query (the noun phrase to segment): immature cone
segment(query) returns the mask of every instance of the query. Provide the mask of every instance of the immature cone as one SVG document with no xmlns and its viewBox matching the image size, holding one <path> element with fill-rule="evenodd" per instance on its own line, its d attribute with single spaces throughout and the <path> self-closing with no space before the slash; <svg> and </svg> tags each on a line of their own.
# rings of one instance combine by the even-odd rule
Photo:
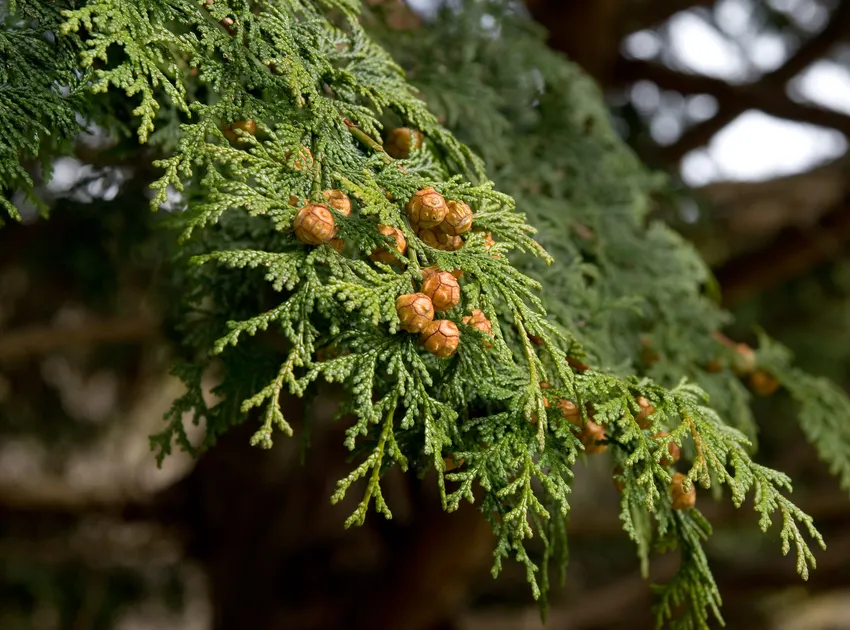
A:
<svg viewBox="0 0 850 630">
<path fill-rule="evenodd" d="M 496 243 L 494 239 L 492 237 L 492 233 L 488 232 L 485 235 L 485 247 L 489 249 L 491 247 Z"/>
<path fill-rule="evenodd" d="M 325 204 L 310 203 L 301 208 L 294 219 L 293 228 L 296 236 L 301 242 L 311 245 L 318 245 L 329 240 L 334 236 L 336 228 L 333 216 Z"/>
<path fill-rule="evenodd" d="M 696 499 L 696 489 L 693 483 L 688 493 L 684 491 L 683 483 L 687 476 L 680 472 L 676 472 L 673 476 L 671 484 L 672 507 L 676 510 L 681 510 L 694 507 Z"/>
<path fill-rule="evenodd" d="M 391 156 L 398 159 L 404 159 L 408 157 L 412 149 L 421 147 L 423 142 L 423 134 L 417 130 L 406 127 L 401 127 L 390 130 L 384 148 L 387 153 Z"/>
<path fill-rule="evenodd" d="M 458 236 L 452 236 L 447 234 L 436 228 L 420 228 L 416 231 L 418 236 L 427 246 L 444 251 L 455 251 L 463 246 L 463 240 Z"/>
<path fill-rule="evenodd" d="M 648 429 L 652 423 L 649 416 L 655 413 L 655 409 L 647 398 L 642 396 L 635 399 L 640 409 L 638 414 L 635 419 L 641 429 Z"/>
<path fill-rule="evenodd" d="M 345 216 L 350 216 L 352 208 L 350 198 L 340 190 L 334 189 L 330 189 L 322 192 L 323 196 L 327 202 L 327 205 L 334 209 Z"/>
<path fill-rule="evenodd" d="M 328 243 L 331 247 L 339 253 L 342 253 L 344 246 L 344 240 L 340 238 L 333 238 L 328 241 Z"/>
<path fill-rule="evenodd" d="M 668 443 L 668 454 L 661 458 L 661 464 L 667 466 L 671 466 L 681 458 L 681 449 L 676 443 L 672 441 Z M 657 438 L 661 438 L 669 436 L 669 432 L 660 432 L 653 437 Z"/>
<path fill-rule="evenodd" d="M 420 335 L 420 340 L 427 351 L 438 357 L 443 358 L 449 357 L 456 352 L 459 342 L 460 333 L 458 327 L 451 320 L 436 320 L 427 324 Z"/>
<path fill-rule="evenodd" d="M 773 376 L 763 370 L 759 369 L 750 375 L 748 381 L 751 388 L 755 393 L 761 396 L 769 396 L 775 393 L 778 389 L 780 385 L 779 381 Z"/>
<path fill-rule="evenodd" d="M 458 236 L 470 230 L 472 226 L 473 218 L 473 214 L 471 209 L 465 202 L 451 200 L 446 202 L 448 210 L 443 221 L 439 226 L 440 230 L 449 235 L 454 236 Z"/>
<path fill-rule="evenodd" d="M 433 303 L 435 310 L 439 312 L 445 312 L 458 304 L 460 300 L 460 287 L 457 280 L 449 272 L 438 272 L 427 277 L 422 284 L 421 292 L 428 296 Z"/>
<path fill-rule="evenodd" d="M 434 318 L 435 314 L 434 307 L 430 298 L 426 295 L 422 293 L 400 295 L 396 301 L 396 310 L 401 323 L 401 327 L 406 331 L 412 333 L 420 333 Z"/>
<path fill-rule="evenodd" d="M 448 211 L 446 203 L 442 195 L 429 186 L 416 192 L 407 205 L 407 212 L 409 220 L 415 229 L 431 228 L 439 225 L 445 217 Z"/>
<path fill-rule="evenodd" d="M 229 125 L 225 125 L 222 131 L 226 138 L 232 142 L 236 142 L 240 137 L 235 133 L 235 130 L 240 130 L 252 136 L 256 134 L 256 124 L 254 120 L 249 119 L 245 121 L 237 121 Z"/>
<path fill-rule="evenodd" d="M 407 243 L 403 233 L 400 229 L 391 226 L 383 225 L 378 225 L 378 231 L 383 235 L 392 238 L 396 244 L 393 249 L 402 256 L 406 251 L 407 247 Z M 391 252 L 384 248 L 379 248 L 370 253 L 370 259 L 376 262 L 381 262 L 387 264 L 393 264 L 399 261 Z"/>
<path fill-rule="evenodd" d="M 302 145 L 298 152 L 293 165 L 293 168 L 298 171 L 308 170 L 313 167 L 314 159 L 312 153 L 308 147 Z M 289 159 L 291 152 L 287 152 L 285 155 L 285 159 Z"/>
</svg>

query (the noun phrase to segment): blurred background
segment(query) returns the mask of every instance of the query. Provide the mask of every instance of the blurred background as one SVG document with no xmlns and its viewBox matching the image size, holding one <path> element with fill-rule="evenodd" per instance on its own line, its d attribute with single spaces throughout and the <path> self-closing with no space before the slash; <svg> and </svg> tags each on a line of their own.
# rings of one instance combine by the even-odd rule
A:
<svg viewBox="0 0 850 630">
<path fill-rule="evenodd" d="M 348 468 L 338 429 L 313 435 L 308 465 L 302 466 L 302 443 L 280 439 L 270 453 L 250 449 L 247 430 L 236 429 L 200 461 L 174 454 L 157 470 L 148 440 L 182 386 L 168 373 L 170 357 L 160 320 L 167 297 L 152 236 L 156 219 L 145 211 L 149 174 L 116 166 L 82 143 L 76 157 L 59 160 L 44 191 L 55 204 L 53 219 L 0 229 L 0 630 L 368 628 L 487 630 L 540 628 L 540 620 L 519 567 L 509 564 L 499 580 L 489 578 L 491 538 L 473 509 L 444 516 L 428 485 L 390 476 L 387 489 L 395 520 L 372 519 L 355 532 L 340 526 L 350 507 L 321 501 Z M 674 177 L 677 196 L 659 215 L 696 244 L 722 284 L 725 304 L 739 319 L 730 336 L 746 335 L 756 323 L 795 352 L 801 367 L 850 387 L 850 40 L 850 2 L 825 0 L 527 0 L 529 14 L 549 30 L 549 45 L 579 63 L 604 89 L 618 132 L 648 164 Z M 830 543 L 807 584 L 796 578 L 792 559 L 779 556 L 776 531 L 762 537 L 751 514 L 707 501 L 700 506 L 716 528 L 709 549 L 729 629 L 850 630 L 850 502 L 804 440 L 782 394 L 756 402 L 762 461 L 794 478 L 798 505 L 813 515 Z M 566 588 L 554 588 L 548 629 L 649 628 L 651 592 L 618 520 L 618 499 L 603 461 L 577 466 Z M 371 0 L 404 28 L 425 28 L 437 0 Z M 663 557 L 651 569 L 659 580 L 675 568 Z M 369 601 L 377 587 L 388 611 L 378 616 Z M 112 212 L 116 204 L 139 212 Z"/>
</svg>

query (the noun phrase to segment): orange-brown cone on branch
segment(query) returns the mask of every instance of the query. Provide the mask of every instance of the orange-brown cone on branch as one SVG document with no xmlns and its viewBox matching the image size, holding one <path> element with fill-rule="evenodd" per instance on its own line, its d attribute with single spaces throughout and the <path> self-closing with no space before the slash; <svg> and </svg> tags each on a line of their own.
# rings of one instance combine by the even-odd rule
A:
<svg viewBox="0 0 850 630">
<path fill-rule="evenodd" d="M 412 150 L 421 147 L 423 142 L 423 135 L 420 131 L 405 127 L 401 127 L 390 130 L 384 146 L 385 151 L 391 156 L 397 159 L 403 159 L 407 158 Z"/>
<path fill-rule="evenodd" d="M 311 245 L 318 245 L 329 240 L 334 236 L 336 228 L 333 216 L 325 204 L 310 203 L 304 206 L 297 213 L 293 223 L 293 229 L 296 236 L 301 242 Z"/>
<path fill-rule="evenodd" d="M 421 342 L 427 351 L 438 357 L 443 358 L 449 357 L 455 353 L 459 344 L 459 339 L 460 333 L 458 327 L 451 320 L 435 320 L 426 325 L 420 336 Z"/>
<path fill-rule="evenodd" d="M 484 333 L 492 338 L 493 336 L 492 329 L 492 325 L 490 321 L 480 309 L 474 309 L 471 315 L 463 317 L 463 323 Z M 490 342 L 485 342 L 485 346 L 489 348 L 493 346 Z"/>
<path fill-rule="evenodd" d="M 580 435 L 580 439 L 585 448 L 585 452 L 589 454 L 598 454 L 604 452 L 607 448 L 607 444 L 598 443 L 606 438 L 605 432 L 603 427 L 588 419 L 585 424 Z"/>
<path fill-rule="evenodd" d="M 328 206 L 345 216 L 350 216 L 352 207 L 350 198 L 340 190 L 336 189 L 331 189 L 321 192 L 326 201 Z"/>
<path fill-rule="evenodd" d="M 237 121 L 229 125 L 225 125 L 222 131 L 227 139 L 232 142 L 236 142 L 240 137 L 234 131 L 239 130 L 253 136 L 256 132 L 256 124 L 254 120 L 249 119 L 245 121 Z"/>
<path fill-rule="evenodd" d="M 773 376 L 763 370 L 759 369 L 750 375 L 748 381 L 751 389 L 757 394 L 761 396 L 769 396 L 775 393 L 778 389 L 780 385 L 779 381 Z"/>
<path fill-rule="evenodd" d="M 491 323 L 481 310 L 478 309 L 474 309 L 471 315 L 463 317 L 463 323 L 488 335 L 492 336 L 492 327 Z M 543 388 L 543 384 L 541 382 L 541 388 Z"/>
<path fill-rule="evenodd" d="M 440 230 L 446 234 L 453 236 L 458 236 L 465 233 L 471 229 L 473 220 L 473 214 L 471 209 L 465 202 L 450 200 L 446 202 L 448 210 L 443 221 L 439 226 Z"/>
<path fill-rule="evenodd" d="M 401 322 L 401 327 L 406 331 L 412 333 L 420 333 L 434 318 L 435 314 L 434 307 L 430 298 L 426 295 L 422 293 L 400 295 L 396 301 L 396 307 L 397 313 Z"/>
<path fill-rule="evenodd" d="M 460 300 L 460 287 L 457 281 L 451 273 L 445 272 L 438 272 L 427 277 L 422 284 L 421 291 L 430 298 L 434 305 L 435 310 L 439 312 L 444 312 L 452 308 L 458 304 Z"/>
<path fill-rule="evenodd" d="M 559 399 L 557 403 L 561 415 L 568 421 L 582 430 L 578 436 L 585 449 L 586 454 L 598 454 L 604 452 L 607 448 L 607 444 L 601 444 L 597 443 L 607 438 L 603 427 L 593 421 L 591 410 L 589 410 L 587 421 L 583 422 L 580 410 L 574 402 L 564 399 Z"/>
<path fill-rule="evenodd" d="M 673 476 L 671 487 L 672 507 L 676 510 L 681 510 L 694 507 L 696 499 L 696 488 L 692 483 L 689 491 L 685 492 L 683 483 L 687 476 L 680 472 L 676 472 Z"/>
<path fill-rule="evenodd" d="M 417 234 L 422 241 L 430 247 L 444 251 L 455 251 L 461 248 L 465 242 L 458 236 L 451 236 L 441 231 L 437 228 L 419 228 Z"/>
<path fill-rule="evenodd" d="M 407 248 L 407 243 L 403 233 L 400 229 L 386 225 L 378 225 L 378 230 L 380 234 L 392 238 L 395 242 L 394 250 L 400 255 L 404 255 Z M 381 262 L 387 264 L 393 264 L 398 262 L 398 258 L 385 248 L 381 247 L 373 251 L 370 255 L 370 259 L 376 262 Z"/>
<path fill-rule="evenodd" d="M 443 196 L 431 187 L 427 187 L 416 192 L 407 205 L 407 211 L 408 217 L 414 229 L 419 230 L 425 228 L 430 228 L 438 226 L 444 219 L 448 211 L 447 205 Z"/>
</svg>

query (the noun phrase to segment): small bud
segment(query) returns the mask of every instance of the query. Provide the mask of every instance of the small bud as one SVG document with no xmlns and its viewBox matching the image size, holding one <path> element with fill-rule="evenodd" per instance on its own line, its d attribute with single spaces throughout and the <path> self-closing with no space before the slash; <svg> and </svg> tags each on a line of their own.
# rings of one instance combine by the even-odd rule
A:
<svg viewBox="0 0 850 630">
<path fill-rule="evenodd" d="M 352 207 L 350 198 L 340 190 L 334 189 L 324 190 L 322 194 L 326 201 L 328 206 L 347 217 L 350 216 Z"/>
<path fill-rule="evenodd" d="M 445 217 L 448 210 L 446 203 L 442 195 L 429 186 L 416 192 L 407 205 L 407 214 L 412 225 L 416 230 L 435 227 L 441 223 Z"/>
<path fill-rule="evenodd" d="M 683 483 L 687 476 L 680 472 L 676 472 L 673 476 L 671 484 L 672 507 L 676 510 L 681 510 L 694 507 L 696 499 L 696 488 L 692 482 L 689 492 L 685 492 Z"/>
<path fill-rule="evenodd" d="M 448 210 L 443 221 L 439 226 L 440 230 L 446 234 L 453 236 L 458 236 L 470 230 L 472 226 L 473 218 L 473 214 L 471 209 L 465 202 L 451 200 L 446 202 Z"/>
<path fill-rule="evenodd" d="M 328 241 L 328 243 L 333 249 L 339 253 L 342 253 L 345 244 L 343 239 L 339 238 L 333 238 Z"/>
<path fill-rule="evenodd" d="M 334 236 L 336 228 L 333 216 L 325 204 L 310 203 L 301 208 L 296 215 L 293 224 L 293 229 L 297 238 L 303 243 L 311 245 L 318 245 L 329 240 Z"/>
<path fill-rule="evenodd" d="M 451 320 L 435 320 L 426 325 L 420 336 L 420 340 L 427 351 L 438 357 L 443 358 L 449 357 L 455 353 L 459 344 L 459 339 L 460 333 L 456 325 Z"/>
<path fill-rule="evenodd" d="M 457 280 L 448 272 L 438 272 L 427 277 L 422 284 L 422 292 L 430 298 L 434 305 L 435 310 L 439 312 L 444 312 L 456 306 L 460 301 L 460 287 Z"/>
<path fill-rule="evenodd" d="M 401 327 L 406 331 L 412 333 L 418 333 L 422 331 L 429 322 L 433 321 L 435 313 L 433 304 L 431 300 L 428 296 L 421 293 L 400 295 L 396 301 L 396 310 L 401 323 Z"/>
<path fill-rule="evenodd" d="M 393 249 L 400 255 L 404 255 L 407 248 L 407 243 L 403 233 L 400 229 L 391 226 L 383 225 L 378 225 L 378 231 L 383 235 L 392 238 L 396 244 Z M 370 253 L 370 259 L 376 262 L 381 262 L 387 264 L 393 264 L 399 261 L 391 252 L 384 248 L 379 248 Z"/>
<path fill-rule="evenodd" d="M 391 156 L 397 159 L 406 159 L 412 150 L 422 147 L 423 141 L 423 135 L 420 131 L 405 127 L 401 127 L 390 130 L 384 146 L 385 151 Z"/>
</svg>

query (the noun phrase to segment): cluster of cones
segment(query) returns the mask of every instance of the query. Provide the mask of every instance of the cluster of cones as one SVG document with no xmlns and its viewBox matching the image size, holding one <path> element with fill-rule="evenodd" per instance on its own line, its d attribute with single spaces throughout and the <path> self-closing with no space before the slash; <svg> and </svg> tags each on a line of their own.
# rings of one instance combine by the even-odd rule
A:
<svg viewBox="0 0 850 630">
<path fill-rule="evenodd" d="M 435 313 L 448 311 L 460 302 L 461 291 L 457 278 L 451 272 L 440 271 L 434 267 L 423 269 L 423 281 L 419 292 L 399 296 L 396 300 L 396 310 L 403 330 L 420 335 L 420 341 L 426 350 L 438 357 L 445 358 L 454 354 L 459 344 L 460 332 L 458 327 L 453 321 L 446 319 L 435 319 Z M 482 311 L 475 309 L 472 314 L 463 318 L 463 323 L 492 336 L 492 325 Z"/>
</svg>

